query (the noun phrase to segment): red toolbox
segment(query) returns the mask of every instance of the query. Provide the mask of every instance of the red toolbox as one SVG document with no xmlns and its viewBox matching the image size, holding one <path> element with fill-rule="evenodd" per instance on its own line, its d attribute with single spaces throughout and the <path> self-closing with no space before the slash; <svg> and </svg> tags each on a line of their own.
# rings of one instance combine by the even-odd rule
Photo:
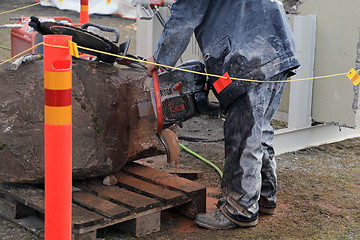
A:
<svg viewBox="0 0 360 240">
<path fill-rule="evenodd" d="M 27 24 L 30 22 L 30 17 L 23 17 L 16 23 L 23 25 L 21 28 L 11 28 L 11 55 L 12 57 L 32 47 L 41 42 L 42 42 L 43 38 L 42 34 L 40 34 Z M 52 21 L 50 22 L 56 21 L 58 22 L 72 24 L 72 20 L 67 17 L 38 17 L 40 21 L 47 22 Z M 30 53 L 43 54 L 43 49 L 42 44 L 34 49 L 28 51 L 23 54 L 32 54 Z"/>
</svg>

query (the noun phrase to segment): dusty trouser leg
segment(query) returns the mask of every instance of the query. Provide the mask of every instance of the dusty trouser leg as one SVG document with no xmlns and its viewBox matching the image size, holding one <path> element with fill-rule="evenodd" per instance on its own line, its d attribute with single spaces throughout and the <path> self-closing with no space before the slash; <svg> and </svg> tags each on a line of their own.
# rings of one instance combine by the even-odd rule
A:
<svg viewBox="0 0 360 240">
<path fill-rule="evenodd" d="M 263 151 L 262 166 L 261 172 L 262 180 L 261 195 L 263 198 L 259 203 L 264 205 L 264 207 L 276 207 L 276 200 L 277 182 L 276 169 L 275 152 L 272 144 L 274 135 L 274 131 L 272 126 L 271 126 L 270 122 L 277 110 L 280 105 L 281 100 L 283 93 L 285 83 L 275 83 L 268 107 L 265 112 L 262 133 L 262 143 L 261 141 Z M 278 80 L 282 80 L 286 79 L 286 74 L 278 75 Z"/>
<path fill-rule="evenodd" d="M 261 175 L 261 170 L 263 161 L 264 149 L 268 155 L 269 151 L 263 147 L 262 142 L 264 142 L 262 136 L 265 124 L 271 121 L 266 114 L 270 108 L 277 109 L 276 103 L 273 99 L 274 92 L 281 92 L 278 88 L 283 88 L 283 84 L 270 83 L 261 83 L 236 100 L 229 108 L 226 114 L 226 120 L 224 125 L 225 145 L 225 159 L 224 174 L 222 182 L 222 189 L 226 202 L 224 207 L 228 213 L 234 216 L 241 216 L 246 219 L 254 218 L 258 212 L 258 202 L 260 195 L 262 182 Z M 280 75 L 275 78 L 279 79 Z"/>
</svg>

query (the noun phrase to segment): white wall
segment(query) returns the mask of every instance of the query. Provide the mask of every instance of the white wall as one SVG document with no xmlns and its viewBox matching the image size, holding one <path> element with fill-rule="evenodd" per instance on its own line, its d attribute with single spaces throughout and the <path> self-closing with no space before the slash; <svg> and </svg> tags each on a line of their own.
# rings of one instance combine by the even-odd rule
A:
<svg viewBox="0 0 360 240">
<path fill-rule="evenodd" d="M 360 0 L 347 0 L 343 1 L 335 0 L 304 0 L 304 3 L 300 5 L 299 9 L 300 15 L 315 15 L 317 18 L 317 24 L 316 47 L 314 76 L 320 76 L 348 72 L 351 68 L 355 68 L 355 63 L 357 52 L 357 44 L 359 41 L 359 31 L 360 15 L 358 11 L 360 8 Z M 353 85 L 346 76 L 341 76 L 328 79 L 315 80 L 313 88 L 312 116 L 315 121 L 324 122 L 330 122 L 353 127 L 355 126 L 355 114 L 352 107 L 354 98 L 354 92 Z"/>
</svg>

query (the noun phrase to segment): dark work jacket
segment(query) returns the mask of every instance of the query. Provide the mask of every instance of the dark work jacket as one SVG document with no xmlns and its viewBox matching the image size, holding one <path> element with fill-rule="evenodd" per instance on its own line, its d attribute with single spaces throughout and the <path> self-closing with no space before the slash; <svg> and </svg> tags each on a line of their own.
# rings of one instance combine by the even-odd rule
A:
<svg viewBox="0 0 360 240">
<path fill-rule="evenodd" d="M 159 63 L 167 65 L 174 66 L 186 48 L 191 37 L 194 32 L 200 48 L 204 57 L 207 73 L 222 75 L 226 72 L 232 77 L 247 79 L 266 80 L 280 73 L 297 68 L 300 64 L 295 54 L 295 47 L 293 37 L 289 23 L 281 2 L 277 0 L 176 0 L 171 9 L 171 16 L 167 19 L 166 24 L 154 52 L 154 60 Z M 221 87 L 213 88 L 223 110 L 224 110 L 238 97 L 259 83 L 234 80 L 229 84 L 228 80 L 221 84 L 214 84 Z M 212 85 L 219 79 L 210 77 L 208 82 Z"/>
</svg>

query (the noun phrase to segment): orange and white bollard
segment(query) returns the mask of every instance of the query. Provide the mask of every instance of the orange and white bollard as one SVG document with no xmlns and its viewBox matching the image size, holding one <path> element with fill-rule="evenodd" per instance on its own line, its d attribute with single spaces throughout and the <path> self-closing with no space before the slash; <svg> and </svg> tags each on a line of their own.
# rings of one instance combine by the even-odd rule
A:
<svg viewBox="0 0 360 240">
<path fill-rule="evenodd" d="M 43 39 L 44 45 L 43 49 L 44 63 L 44 84 L 45 106 L 44 147 L 45 145 L 45 240 L 71 240 L 71 235 L 72 178 L 72 103 L 71 99 L 72 85 L 72 57 L 69 53 L 68 42 L 72 40 L 72 36 L 60 35 L 45 35 Z M 64 48 L 56 47 L 57 46 L 64 46 Z"/>
<path fill-rule="evenodd" d="M 80 23 L 81 25 L 89 22 L 89 3 L 88 5 L 89 0 L 81 0 L 80 13 Z"/>
</svg>

